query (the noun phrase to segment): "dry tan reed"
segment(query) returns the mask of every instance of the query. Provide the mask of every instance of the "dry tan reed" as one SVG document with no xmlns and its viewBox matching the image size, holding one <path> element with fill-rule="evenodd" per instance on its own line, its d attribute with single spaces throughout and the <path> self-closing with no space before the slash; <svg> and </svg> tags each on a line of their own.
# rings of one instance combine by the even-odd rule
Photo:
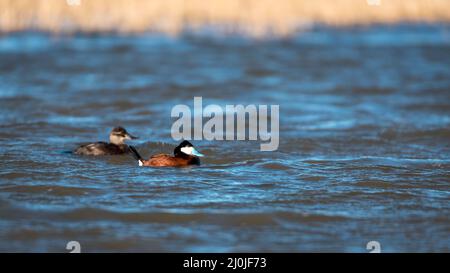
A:
<svg viewBox="0 0 450 273">
<path fill-rule="evenodd" d="M 215 26 L 224 31 L 243 32 L 257 36 L 265 34 L 269 32 L 278 35 L 287 35 L 298 30 L 303 25 L 313 23 L 320 23 L 338 26 L 380 23 L 413 22 L 450 22 L 450 0 L 159 0 L 0 0 L 0 32 L 8 32 L 32 29 L 55 32 L 69 32 L 78 31 L 101 32 L 115 31 L 129 33 L 152 31 L 158 31 L 172 34 L 176 34 L 187 29 L 196 29 L 208 26 Z M 380 1 L 380 5 L 369 5 L 367 1 Z M 67 3 L 77 3 L 79 1 L 81 5 L 71 5 Z"/>
</svg>

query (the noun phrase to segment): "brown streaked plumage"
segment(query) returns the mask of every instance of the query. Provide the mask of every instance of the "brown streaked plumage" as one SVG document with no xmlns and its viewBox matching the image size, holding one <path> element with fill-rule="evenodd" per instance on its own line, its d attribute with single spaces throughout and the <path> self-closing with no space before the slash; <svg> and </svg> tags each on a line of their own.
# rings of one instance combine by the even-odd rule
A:
<svg viewBox="0 0 450 273">
<path fill-rule="evenodd" d="M 82 145 L 75 149 L 73 153 L 80 155 L 91 155 L 95 156 L 102 155 L 113 155 L 124 154 L 129 152 L 129 148 L 127 144 L 125 144 L 125 140 L 130 139 L 135 139 L 138 137 L 133 136 L 126 131 L 123 127 L 114 127 L 110 133 L 110 143 L 104 142 L 98 142 Z"/>
<path fill-rule="evenodd" d="M 166 154 L 159 154 L 151 156 L 149 159 L 145 160 L 141 156 L 133 146 L 129 147 L 132 154 L 135 159 L 138 160 L 140 166 L 159 167 L 180 167 L 192 165 L 200 165 L 199 156 L 204 156 L 196 151 L 192 144 L 188 141 L 184 141 L 174 149 L 174 156 Z"/>
</svg>

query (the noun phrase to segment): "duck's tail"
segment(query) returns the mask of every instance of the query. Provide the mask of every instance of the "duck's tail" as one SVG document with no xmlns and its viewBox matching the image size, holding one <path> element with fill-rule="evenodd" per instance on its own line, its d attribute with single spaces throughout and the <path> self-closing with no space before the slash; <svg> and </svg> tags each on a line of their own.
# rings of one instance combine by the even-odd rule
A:
<svg viewBox="0 0 450 273">
<path fill-rule="evenodd" d="M 137 152 L 136 148 L 130 145 L 129 147 L 132 155 L 138 162 L 139 164 L 139 166 L 143 166 L 143 162 L 144 160 L 141 155 Z"/>
</svg>

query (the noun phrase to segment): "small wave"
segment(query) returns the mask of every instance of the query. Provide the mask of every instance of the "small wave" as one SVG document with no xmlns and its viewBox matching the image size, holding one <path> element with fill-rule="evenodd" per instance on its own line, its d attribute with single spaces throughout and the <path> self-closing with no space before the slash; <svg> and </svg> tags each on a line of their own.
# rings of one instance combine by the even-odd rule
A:
<svg viewBox="0 0 450 273">
<path fill-rule="evenodd" d="M 84 195 L 99 191 L 98 189 L 83 187 L 71 187 L 65 186 L 43 185 L 22 185 L 20 186 L 11 186 L 3 188 L 2 187 L 2 191 L 6 192 L 21 193 L 44 193 L 48 195 L 63 196 L 69 196 Z"/>
<path fill-rule="evenodd" d="M 270 170 L 288 170 L 292 168 L 288 165 L 283 163 L 273 162 L 269 162 L 271 163 L 264 163 L 259 165 L 259 167 Z"/>
<path fill-rule="evenodd" d="M 346 217 L 304 213 L 286 212 L 258 213 L 166 213 L 162 212 L 149 214 L 145 213 L 126 213 L 126 214 L 114 212 L 107 212 L 103 211 L 110 216 L 123 217 L 133 220 L 140 221 L 165 222 L 176 222 L 195 221 L 204 222 L 212 224 L 223 224 L 231 226 L 242 225 L 272 225 L 281 220 L 288 221 L 327 221 L 342 220 Z"/>
<path fill-rule="evenodd" d="M 411 140 L 434 139 L 439 138 L 446 139 L 450 139 L 450 128 L 441 128 L 429 129 L 417 130 L 419 129 L 413 130 L 403 130 L 392 128 L 388 128 L 378 135 L 381 139 L 392 140 L 401 139 L 402 141 Z"/>
<path fill-rule="evenodd" d="M 248 226 L 277 225 L 283 222 L 318 222 L 341 221 L 347 219 L 347 217 L 337 215 L 315 214 L 282 211 L 278 212 L 262 213 L 254 212 L 256 213 L 235 212 L 226 213 L 220 212 L 193 212 L 141 211 L 116 211 L 94 208 L 82 208 L 64 211 L 37 211 L 20 208 L 8 209 L 19 211 L 21 215 L 32 217 L 46 218 L 57 221 L 116 221 L 132 223 L 173 224 L 193 223 L 234 227 L 239 226 Z M 12 213 L 10 217 L 18 214 Z"/>
</svg>

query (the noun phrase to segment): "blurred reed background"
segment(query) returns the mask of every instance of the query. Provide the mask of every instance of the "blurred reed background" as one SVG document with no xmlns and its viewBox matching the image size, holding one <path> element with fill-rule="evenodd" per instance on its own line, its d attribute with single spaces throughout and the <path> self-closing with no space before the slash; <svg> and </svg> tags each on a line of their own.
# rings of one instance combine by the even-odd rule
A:
<svg viewBox="0 0 450 273">
<path fill-rule="evenodd" d="M 244 33 L 256 36 L 270 34 L 283 36 L 296 32 L 302 27 L 315 23 L 337 26 L 360 25 L 377 23 L 420 22 L 450 22 L 450 5 L 448 0 L 259 0 L 170 0 L 158 1 L 134 0 L 0 0 L 0 32 L 5 33 L 32 29 L 60 33 L 67 33 L 79 31 L 88 32 L 112 32 L 135 33 L 153 31 L 171 34 L 177 34 L 183 31 L 204 29 L 212 26 L 223 32 Z"/>
</svg>

